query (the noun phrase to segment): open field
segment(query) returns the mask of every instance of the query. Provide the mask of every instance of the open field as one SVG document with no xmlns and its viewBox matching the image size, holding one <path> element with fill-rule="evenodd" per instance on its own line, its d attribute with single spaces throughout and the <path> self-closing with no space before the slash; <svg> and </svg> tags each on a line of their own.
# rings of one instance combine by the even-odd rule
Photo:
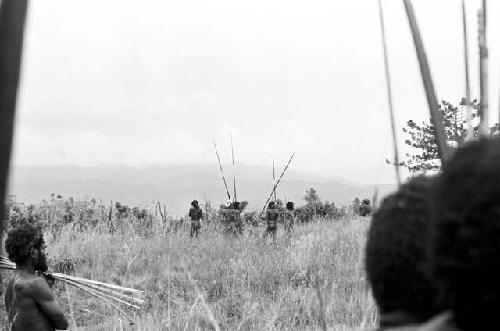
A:
<svg viewBox="0 0 500 331">
<path fill-rule="evenodd" d="M 55 286 L 56 295 L 78 330 L 199 330 L 212 328 L 211 314 L 222 330 L 259 330 L 320 329 L 320 309 L 318 289 L 322 297 L 327 326 L 331 330 L 364 330 L 374 327 L 377 316 L 375 306 L 366 288 L 363 264 L 363 247 L 369 218 L 355 218 L 348 220 L 321 220 L 296 227 L 295 232 L 289 241 L 281 231 L 275 244 L 262 239 L 263 228 L 259 228 L 254 234 L 248 231 L 240 238 L 227 238 L 211 226 L 202 227 L 200 238 L 191 240 L 187 225 L 175 232 L 152 231 L 152 233 L 139 235 L 132 227 L 124 227 L 112 234 L 96 229 L 76 231 L 69 225 L 62 229 L 58 237 L 46 232 L 47 249 L 51 270 L 57 270 L 84 277 L 145 290 L 148 294 L 147 305 L 140 314 L 129 309 L 130 315 L 137 323 L 131 327 L 117 311 L 108 308 L 102 303 L 72 288 L 65 289 L 60 283 Z"/>
</svg>

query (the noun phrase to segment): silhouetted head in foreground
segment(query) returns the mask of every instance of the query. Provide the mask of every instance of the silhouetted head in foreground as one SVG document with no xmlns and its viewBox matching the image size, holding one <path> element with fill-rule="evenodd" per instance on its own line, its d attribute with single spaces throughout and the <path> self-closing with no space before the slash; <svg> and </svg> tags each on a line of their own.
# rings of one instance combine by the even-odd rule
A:
<svg viewBox="0 0 500 331">
<path fill-rule="evenodd" d="M 199 206 L 199 202 L 196 200 L 194 200 L 191 202 L 191 206 L 196 208 L 197 207 Z"/>
<path fill-rule="evenodd" d="M 273 201 L 272 201 L 268 203 L 268 208 L 270 209 L 274 209 L 276 206 L 275 202 Z"/>
<path fill-rule="evenodd" d="M 30 224 L 24 224 L 9 231 L 5 244 L 5 248 L 8 254 L 9 259 L 14 262 L 19 266 L 24 265 L 32 265 L 35 271 L 46 271 L 48 269 L 45 252 L 45 245 L 43 237 L 39 229 Z"/>
<path fill-rule="evenodd" d="M 286 205 L 286 209 L 289 210 L 294 210 L 294 203 L 292 202 L 287 202 Z"/>
<path fill-rule="evenodd" d="M 457 326 L 463 330 L 500 330 L 500 318 L 498 318 L 498 307 L 500 307 L 500 141 L 498 138 L 475 141 L 458 150 L 444 166 L 441 177 L 436 185 L 434 211 L 436 220 L 431 233 L 431 259 L 433 272 L 439 284 L 450 293 L 449 302 L 454 314 Z"/>
<path fill-rule="evenodd" d="M 380 326 L 384 328 L 420 323 L 440 312 L 434 299 L 436 295 L 436 288 L 431 280 L 429 269 L 427 249 L 428 228 L 430 221 L 430 195 L 436 178 L 420 176 L 412 179 L 407 183 L 401 186 L 397 192 L 385 198 L 377 211 L 374 213 L 368 235 L 366 250 L 366 269 L 376 303 L 381 313 Z"/>
</svg>

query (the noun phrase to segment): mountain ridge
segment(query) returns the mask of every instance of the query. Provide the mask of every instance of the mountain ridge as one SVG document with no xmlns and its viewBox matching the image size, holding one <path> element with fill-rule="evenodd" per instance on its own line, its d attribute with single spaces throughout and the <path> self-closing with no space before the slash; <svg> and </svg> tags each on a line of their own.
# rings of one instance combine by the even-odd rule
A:
<svg viewBox="0 0 500 331">
<path fill-rule="evenodd" d="M 183 215 L 188 208 L 191 200 L 210 201 L 214 206 L 226 202 L 227 197 L 217 164 L 202 164 L 153 166 L 145 167 L 116 166 L 96 167 L 62 166 L 18 166 L 13 168 L 9 188 L 10 194 L 16 195 L 18 201 L 33 203 L 39 202 L 43 199 L 49 199 L 51 193 L 60 194 L 65 198 L 86 199 L 94 198 L 106 201 L 119 201 L 130 205 L 147 204 L 159 200 L 166 204 L 170 214 Z M 317 191 L 321 199 L 332 201 L 338 206 L 349 204 L 355 197 L 371 199 L 377 186 L 380 198 L 396 188 L 393 184 L 372 185 L 353 184 L 336 177 L 326 177 L 290 169 L 284 176 L 277 190 L 278 199 L 293 201 L 298 205 L 304 204 L 303 198 L 306 190 L 312 187 Z M 236 167 L 236 182 L 238 199 L 249 201 L 249 209 L 260 209 L 271 192 L 273 186 L 272 167 L 250 165 L 239 163 Z M 226 163 L 223 167 L 231 196 L 232 196 L 232 166 Z M 278 168 L 277 176 L 283 171 Z"/>
</svg>

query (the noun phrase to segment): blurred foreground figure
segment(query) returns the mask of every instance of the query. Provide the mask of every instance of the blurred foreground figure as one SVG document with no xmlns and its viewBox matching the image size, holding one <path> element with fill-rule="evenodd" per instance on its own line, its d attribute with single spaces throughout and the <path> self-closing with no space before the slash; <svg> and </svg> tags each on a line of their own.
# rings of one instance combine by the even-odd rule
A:
<svg viewBox="0 0 500 331">
<path fill-rule="evenodd" d="M 435 299 L 438 293 L 436 288 L 429 275 L 429 267 L 426 249 L 430 219 L 430 195 L 435 182 L 434 178 L 421 176 L 413 178 L 407 183 L 401 186 L 397 192 L 385 198 L 377 211 L 374 213 L 368 234 L 366 250 L 366 268 L 373 295 L 380 312 L 379 330 L 398 330 L 418 328 L 419 324 L 424 322 L 441 311 Z"/>
<path fill-rule="evenodd" d="M 190 237 L 196 236 L 194 237 L 198 238 L 199 230 L 201 227 L 201 221 L 203 218 L 203 213 L 201 209 L 197 200 L 193 200 L 189 211 L 189 216 L 191 219 Z"/>
<path fill-rule="evenodd" d="M 45 251 L 45 244 L 42 235 L 34 226 L 26 224 L 9 231 L 5 246 L 10 260 L 16 263 L 16 270 L 8 281 L 5 296 L 5 305 L 7 310 L 9 323 L 12 331 L 45 331 L 59 329 L 66 330 L 69 325 L 63 311 L 56 301 L 51 290 L 54 280 L 38 276 L 36 272 L 47 272 L 47 267 Z"/>
<path fill-rule="evenodd" d="M 457 327 L 462 331 L 481 330 L 500 330 L 500 319 L 497 314 L 500 304 L 500 159 L 500 142 L 498 138 L 475 141 L 458 150 L 444 166 L 434 194 L 434 212 L 436 220 L 431 232 L 431 263 L 434 275 L 439 285 L 452 295 L 447 296 L 447 302 L 453 313 Z M 442 328 L 435 328 L 431 330 L 446 330 Z"/>
</svg>

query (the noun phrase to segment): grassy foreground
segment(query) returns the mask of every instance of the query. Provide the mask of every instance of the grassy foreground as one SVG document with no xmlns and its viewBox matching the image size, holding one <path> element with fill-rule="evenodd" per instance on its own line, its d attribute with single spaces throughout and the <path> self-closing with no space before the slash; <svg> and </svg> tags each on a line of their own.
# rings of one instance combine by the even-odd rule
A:
<svg viewBox="0 0 500 331">
<path fill-rule="evenodd" d="M 200 330 L 213 329 L 214 319 L 222 330 L 284 330 L 297 329 L 320 330 L 321 311 L 318 292 L 321 296 L 328 330 L 365 330 L 374 327 L 377 316 L 375 306 L 367 290 L 363 265 L 363 248 L 369 219 L 357 218 L 349 220 L 322 220 L 297 227 L 289 241 L 281 231 L 275 244 L 262 238 L 263 229 L 259 228 L 255 233 L 245 232 L 244 237 L 231 238 L 208 226 L 202 227 L 199 239 L 190 239 L 187 225 L 176 232 L 153 231 L 147 235 L 139 235 L 131 228 L 124 228 L 114 234 L 104 233 L 97 229 L 77 231 L 67 226 L 56 238 L 46 233 L 51 270 L 61 271 L 87 278 L 133 287 L 147 291 L 147 305 L 142 312 L 126 310 L 137 323 L 131 327 L 122 315 L 95 299 L 77 290 L 57 283 L 55 287 L 56 296 L 70 317 L 73 330 L 129 330 Z M 0 328 L 5 329 L 5 311 L 2 300 Z"/>
</svg>

